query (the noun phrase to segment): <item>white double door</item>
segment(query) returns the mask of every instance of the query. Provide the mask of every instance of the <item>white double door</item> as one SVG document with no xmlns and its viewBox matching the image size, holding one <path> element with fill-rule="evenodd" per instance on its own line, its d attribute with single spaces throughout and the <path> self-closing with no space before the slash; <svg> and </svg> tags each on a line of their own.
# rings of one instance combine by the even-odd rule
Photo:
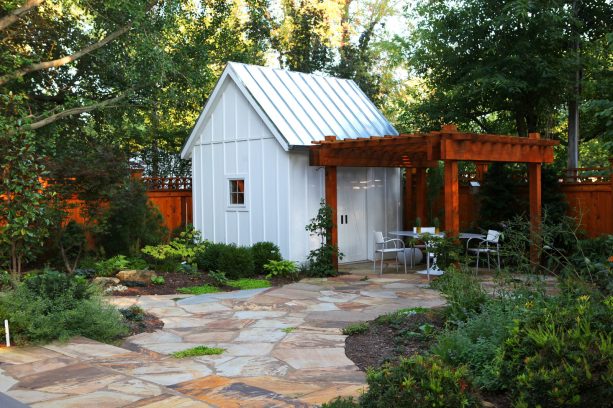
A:
<svg viewBox="0 0 613 408">
<path fill-rule="evenodd" d="M 367 190 L 370 184 L 368 177 L 369 173 L 368 168 L 338 168 L 337 173 L 337 213 L 338 243 L 340 252 L 344 255 L 341 262 L 354 262 L 367 260 L 369 251 L 368 249 L 367 212 Z"/>
</svg>

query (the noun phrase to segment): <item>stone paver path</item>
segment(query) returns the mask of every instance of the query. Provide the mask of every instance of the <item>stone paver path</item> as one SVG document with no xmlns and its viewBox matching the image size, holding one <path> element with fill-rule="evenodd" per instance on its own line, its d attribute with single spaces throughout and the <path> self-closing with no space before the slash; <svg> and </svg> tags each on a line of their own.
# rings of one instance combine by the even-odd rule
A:
<svg viewBox="0 0 613 408">
<path fill-rule="evenodd" d="M 441 306 L 444 302 L 437 292 L 428 288 L 424 277 L 413 275 L 371 275 L 367 281 L 355 274 L 326 279 L 309 279 L 282 287 L 195 296 L 143 296 L 139 298 L 113 298 L 112 302 L 122 307 L 137 304 L 165 321 L 163 330 L 131 336 L 120 348 L 79 338 L 65 344 L 40 347 L 0 349 L 0 391 L 18 400 L 36 407 L 301 407 L 321 404 L 339 395 L 357 395 L 364 388 L 365 376 L 345 355 L 342 327 L 353 322 L 364 321 L 402 308 Z M 176 359 L 169 354 L 199 345 L 225 348 L 223 355 Z"/>
</svg>

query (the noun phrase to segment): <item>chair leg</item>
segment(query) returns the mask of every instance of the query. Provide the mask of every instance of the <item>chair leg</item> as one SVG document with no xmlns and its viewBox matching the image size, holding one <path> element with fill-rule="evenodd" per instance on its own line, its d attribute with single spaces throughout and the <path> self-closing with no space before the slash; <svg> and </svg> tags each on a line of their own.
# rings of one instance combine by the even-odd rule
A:
<svg viewBox="0 0 613 408">
<path fill-rule="evenodd" d="M 500 272 L 501 265 L 500 261 L 500 257 L 499 248 L 497 248 L 497 253 L 496 251 L 498 263 L 498 269 Z"/>
<path fill-rule="evenodd" d="M 380 275 L 382 275 L 383 268 L 384 254 L 385 253 L 381 252 L 381 260 L 380 271 Z"/>
<path fill-rule="evenodd" d="M 490 255 L 489 248 L 486 253 L 487 253 L 488 270 L 488 271 L 491 270 L 490 257 Z"/>
<path fill-rule="evenodd" d="M 477 251 L 477 255 L 476 266 L 475 273 L 478 274 L 479 265 L 479 261 L 480 253 L 481 252 Z"/>
<path fill-rule="evenodd" d="M 407 266 L 406 251 L 403 251 L 404 257 L 404 271 L 406 275 L 407 273 Z"/>
</svg>

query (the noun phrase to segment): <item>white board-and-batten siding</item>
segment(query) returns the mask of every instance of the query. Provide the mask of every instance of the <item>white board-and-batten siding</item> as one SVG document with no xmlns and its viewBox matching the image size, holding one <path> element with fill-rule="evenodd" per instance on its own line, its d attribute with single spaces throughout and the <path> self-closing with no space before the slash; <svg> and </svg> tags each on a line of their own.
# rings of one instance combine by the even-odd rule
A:
<svg viewBox="0 0 613 408">
<path fill-rule="evenodd" d="M 309 219 L 316 213 L 323 191 L 323 172 L 308 166 L 308 153 L 289 153 L 284 150 L 232 80 L 227 78 L 221 89 L 220 96 L 203 122 L 198 141 L 193 147 L 192 158 L 194 209 L 193 220 L 195 228 L 202 232 L 203 238 L 215 242 L 235 243 L 239 245 L 250 245 L 262 241 L 270 241 L 277 244 L 285 258 L 303 260 L 310 249 L 310 238 L 304 228 Z M 245 208 L 229 206 L 229 181 L 234 178 L 245 179 Z"/>
</svg>

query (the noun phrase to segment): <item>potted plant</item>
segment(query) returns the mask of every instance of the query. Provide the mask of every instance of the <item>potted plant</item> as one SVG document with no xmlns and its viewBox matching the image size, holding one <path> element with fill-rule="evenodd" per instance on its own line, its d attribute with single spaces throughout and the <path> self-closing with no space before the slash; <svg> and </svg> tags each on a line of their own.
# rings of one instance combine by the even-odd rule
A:
<svg viewBox="0 0 613 408">
<path fill-rule="evenodd" d="M 418 217 L 415 219 L 415 223 L 416 231 L 417 233 L 421 233 L 421 221 L 420 217 Z"/>
<path fill-rule="evenodd" d="M 436 217 L 433 219 L 433 223 L 435 227 L 435 233 L 438 234 L 439 234 L 440 230 L 440 221 L 438 217 Z"/>
</svg>

